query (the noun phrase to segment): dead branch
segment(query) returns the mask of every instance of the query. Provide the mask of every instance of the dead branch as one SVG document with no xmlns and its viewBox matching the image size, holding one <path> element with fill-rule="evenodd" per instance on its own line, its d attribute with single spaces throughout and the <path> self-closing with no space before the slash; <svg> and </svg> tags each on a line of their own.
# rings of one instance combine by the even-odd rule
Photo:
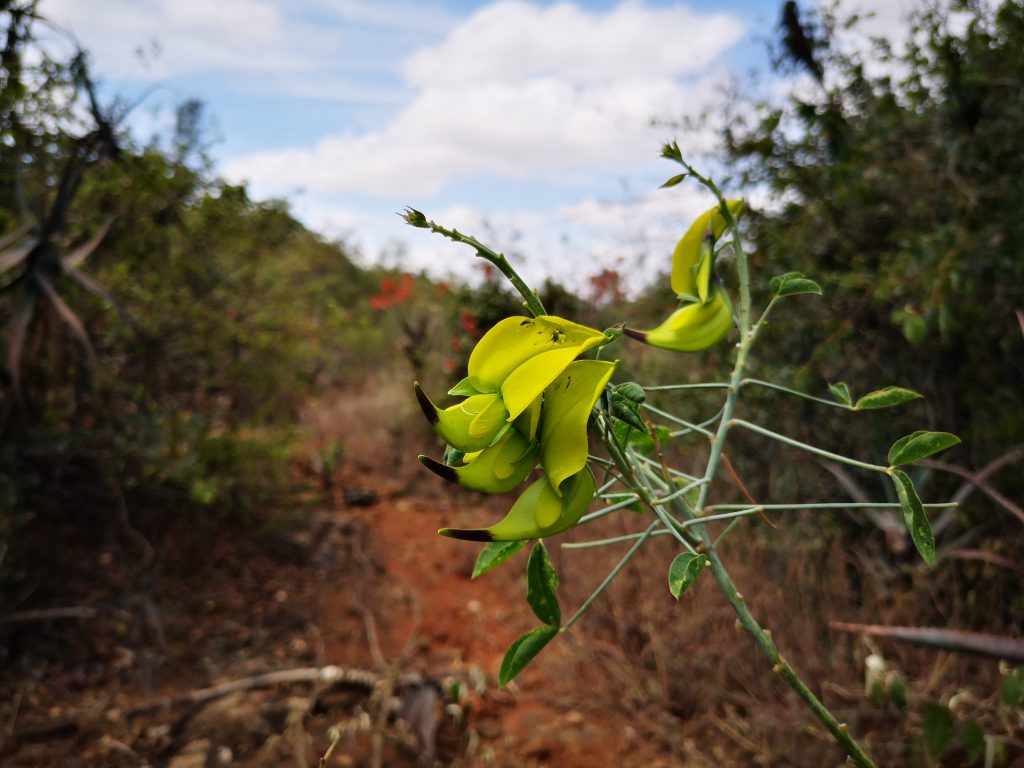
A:
<svg viewBox="0 0 1024 768">
<path fill-rule="evenodd" d="M 918 463 L 925 467 L 935 469 L 957 475 L 967 480 L 967 484 L 979 490 L 1016 517 L 1020 522 L 1024 524 L 1024 509 L 1006 497 L 986 482 L 985 478 L 997 469 L 1005 464 L 1024 456 L 1024 448 L 1018 447 L 998 459 L 980 472 L 973 472 L 957 465 L 935 460 L 923 460 Z M 958 492 L 957 497 L 969 495 L 962 490 Z M 994 469 L 992 464 L 999 464 Z"/>
<path fill-rule="evenodd" d="M 75 620 L 86 620 L 94 618 L 99 612 L 96 608 L 84 606 L 69 606 L 56 608 L 27 610 L 6 615 L 0 615 L 0 624 L 14 624 L 66 619 Z"/>
<path fill-rule="evenodd" d="M 161 698 L 125 709 L 120 713 L 126 717 L 134 717 L 160 710 L 185 705 L 198 705 L 237 692 L 283 685 L 306 683 L 348 684 L 364 688 L 369 692 L 379 685 L 382 676 L 365 670 L 328 665 L 322 667 L 300 668 L 275 671 L 225 682 L 217 685 L 191 691 L 180 695 Z M 14 729 L 9 735 L 10 741 L 42 741 L 47 739 L 68 737 L 90 731 L 103 718 L 92 712 L 41 722 L 28 722 Z M 417 675 L 406 675 L 401 678 L 401 683 L 413 685 L 422 681 Z"/>
<path fill-rule="evenodd" d="M 918 645 L 961 653 L 967 653 L 1017 662 L 1024 662 L 1024 640 L 988 634 L 955 630 L 921 627 L 909 627 L 857 624 L 838 621 L 829 621 L 829 627 L 836 631 L 885 638 Z"/>
<path fill-rule="evenodd" d="M 953 559 L 978 561 L 983 562 L 1020 573 L 1024 573 L 1024 565 L 1018 563 L 1007 557 L 983 550 L 979 549 L 957 549 L 949 552 L 946 557 Z"/>
</svg>

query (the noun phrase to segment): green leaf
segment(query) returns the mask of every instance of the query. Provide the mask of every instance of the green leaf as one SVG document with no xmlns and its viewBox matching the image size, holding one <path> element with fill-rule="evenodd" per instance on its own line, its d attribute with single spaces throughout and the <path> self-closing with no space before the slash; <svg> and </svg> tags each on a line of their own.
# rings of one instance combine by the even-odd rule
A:
<svg viewBox="0 0 1024 768">
<path fill-rule="evenodd" d="M 639 414 L 639 405 L 631 401 L 617 400 L 613 396 L 612 405 L 612 412 L 616 419 L 627 424 L 632 428 L 644 434 L 648 434 L 648 427 Z"/>
<path fill-rule="evenodd" d="M 491 542 L 482 549 L 475 563 L 471 578 L 475 579 L 492 569 L 503 563 L 525 546 L 526 540 L 518 541 Z"/>
<path fill-rule="evenodd" d="M 561 626 L 561 613 L 556 594 L 558 586 L 558 577 L 551 563 L 545 547 L 542 542 L 538 542 L 532 550 L 527 568 L 527 601 L 538 618 L 544 623 L 554 627 Z"/>
<path fill-rule="evenodd" d="M 688 173 L 682 173 L 672 177 L 662 184 L 659 188 L 668 188 L 673 187 L 677 185 L 687 178 Z"/>
<path fill-rule="evenodd" d="M 786 280 L 804 277 L 803 273 L 792 271 L 771 278 L 769 282 L 769 286 L 772 293 L 777 293 Z"/>
<path fill-rule="evenodd" d="M 1024 667 L 1017 667 L 1014 671 L 1003 678 L 1001 685 L 1001 701 L 1004 706 L 1008 708 L 1017 708 L 1024 705 Z"/>
<path fill-rule="evenodd" d="M 893 705 L 902 710 L 905 710 L 907 706 L 907 680 L 901 676 L 897 675 L 890 679 L 888 686 L 888 696 Z"/>
<path fill-rule="evenodd" d="M 612 397 L 613 401 L 616 399 L 627 400 L 637 404 L 645 402 L 646 398 L 646 394 L 642 386 L 633 381 L 629 381 L 614 386 L 612 390 Z"/>
<path fill-rule="evenodd" d="M 503 658 L 499 673 L 499 685 L 503 687 L 516 677 L 559 632 L 559 627 L 545 625 L 528 632 L 513 642 Z"/>
<path fill-rule="evenodd" d="M 901 404 L 922 397 L 919 393 L 901 387 L 891 386 L 867 393 L 859 399 L 854 406 L 854 410 L 862 410 L 886 408 Z"/>
<path fill-rule="evenodd" d="M 703 554 L 682 553 L 673 560 L 669 568 L 668 581 L 670 592 L 677 600 L 691 587 L 697 577 L 707 564 L 709 559 Z"/>
<path fill-rule="evenodd" d="M 940 452 L 960 443 L 961 439 L 951 433 L 941 432 L 917 431 L 896 441 L 889 450 L 888 457 L 891 466 L 899 466 L 922 459 Z"/>
<path fill-rule="evenodd" d="M 976 764 L 983 758 L 985 751 L 985 736 L 984 731 L 980 725 L 976 720 L 969 720 L 962 725 L 958 734 L 960 742 L 963 746 L 971 763 Z"/>
<path fill-rule="evenodd" d="M 778 297 L 783 297 L 802 294 L 811 294 L 822 295 L 822 290 L 818 284 L 812 280 L 801 276 L 789 276 L 781 281 L 775 292 Z"/>
<path fill-rule="evenodd" d="M 769 282 L 770 291 L 781 297 L 808 293 L 822 295 L 822 290 L 817 283 L 807 278 L 801 272 L 788 272 L 772 278 Z"/>
<path fill-rule="evenodd" d="M 852 406 L 852 397 L 848 386 L 843 382 L 839 382 L 835 384 L 829 384 L 829 392 L 836 401 L 848 406 Z"/>
<path fill-rule="evenodd" d="M 929 704 L 925 710 L 923 718 L 923 739 L 928 752 L 936 759 L 941 756 L 949 744 L 953 730 L 953 716 L 947 707 L 937 704 Z"/>
<path fill-rule="evenodd" d="M 449 390 L 447 394 L 454 396 L 471 396 L 480 394 L 472 384 L 468 376 L 467 376 Z"/>
<path fill-rule="evenodd" d="M 892 470 L 890 474 L 903 512 L 905 523 L 917 550 L 927 565 L 933 566 L 935 562 L 935 541 L 931 526 L 919 497 L 909 476 L 901 470 Z"/>
</svg>

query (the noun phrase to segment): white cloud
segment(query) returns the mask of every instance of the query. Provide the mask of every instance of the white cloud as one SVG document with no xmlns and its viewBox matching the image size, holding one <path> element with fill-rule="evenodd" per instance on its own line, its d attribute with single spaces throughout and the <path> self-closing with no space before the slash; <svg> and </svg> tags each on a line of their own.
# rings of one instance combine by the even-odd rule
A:
<svg viewBox="0 0 1024 768">
<path fill-rule="evenodd" d="M 452 181 L 483 177 L 557 181 L 560 175 L 584 169 L 592 172 L 626 170 L 653 156 L 664 130 L 650 124 L 652 116 L 677 113 L 711 103 L 718 95 L 712 80 L 686 86 L 669 80 L 624 81 L 581 89 L 565 81 L 550 78 L 533 80 L 519 85 L 488 84 L 463 90 L 431 89 L 422 92 L 387 127 L 376 133 L 334 136 L 323 139 L 315 146 L 251 154 L 225 163 L 224 172 L 228 177 L 248 179 L 261 191 L 270 192 L 299 188 L 314 192 L 354 192 L 385 196 L 422 196 L 436 194 Z"/>
<path fill-rule="evenodd" d="M 358 79 L 370 72 L 398 78 L 397 63 L 412 42 L 439 37 L 451 19 L 431 5 L 402 2 L 360 2 L 352 0 L 306 0 L 300 4 L 283 0 L 57 0 L 46 0 L 41 8 L 45 16 L 71 32 L 91 51 L 99 71 L 107 78 L 153 82 L 183 75 L 210 74 L 258 75 L 260 79 L 249 87 L 289 95 L 297 88 L 322 98 L 358 94 L 359 99 L 382 100 L 366 92 Z M 310 83 L 322 85 L 319 92 Z"/>
<path fill-rule="evenodd" d="M 673 76 L 704 69 L 725 49 L 738 42 L 743 32 L 743 23 L 727 14 L 701 15 L 680 5 L 661 9 L 649 8 L 638 2 L 625 2 L 606 13 L 590 12 L 565 1 L 546 8 L 519 0 L 504 0 L 485 7 L 455 28 L 441 45 L 413 53 L 402 66 L 408 82 L 424 87 L 466 87 L 488 82 L 516 83 L 552 76 L 579 83 Z"/>
<path fill-rule="evenodd" d="M 587 12 L 565 2 L 545 9 L 525 2 L 503 2 L 485 8 L 456 26 L 441 44 L 412 53 L 403 66 L 411 85 L 421 87 L 410 103 L 387 125 L 373 133 L 332 135 L 314 145 L 232 158 L 223 169 L 229 177 L 251 181 L 259 193 L 278 193 L 299 188 L 317 193 L 354 192 L 383 196 L 417 196 L 437 194 L 453 181 L 476 178 L 553 180 L 573 171 L 621 172 L 650 157 L 664 136 L 663 129 L 650 126 L 652 117 L 696 113 L 718 97 L 717 81 L 706 74 L 709 62 L 735 43 L 744 30 L 740 20 L 720 14 L 700 16 L 681 7 L 654 9 L 631 1 L 605 13 Z M 695 67 L 705 72 L 700 79 L 691 77 Z"/>
</svg>

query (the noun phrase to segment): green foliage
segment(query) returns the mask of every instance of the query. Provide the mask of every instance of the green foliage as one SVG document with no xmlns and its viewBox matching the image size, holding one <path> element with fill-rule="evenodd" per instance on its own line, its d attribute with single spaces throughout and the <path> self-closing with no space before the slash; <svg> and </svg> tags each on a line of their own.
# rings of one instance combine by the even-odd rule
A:
<svg viewBox="0 0 1024 768">
<path fill-rule="evenodd" d="M 668 583 L 671 594 L 678 600 L 692 585 L 701 572 L 707 566 L 708 560 L 706 554 L 681 553 L 674 558 L 670 566 L 668 574 Z"/>
<path fill-rule="evenodd" d="M 891 407 L 920 398 L 921 395 L 913 391 L 900 387 L 891 386 L 870 392 L 859 398 L 853 406 L 854 410 L 871 410 Z"/>
<path fill-rule="evenodd" d="M 1024 436 L 1024 403 L 1018 369 L 1023 338 L 1014 313 L 1022 304 L 1024 220 L 1018 215 L 1024 201 L 1024 92 L 1013 85 L 1024 80 L 1024 7 L 1020 2 L 970 3 L 950 1 L 920 5 L 905 53 L 893 54 L 885 46 L 864 54 L 849 54 L 828 46 L 842 23 L 826 12 L 819 17 L 822 34 L 814 55 L 824 74 L 822 88 L 802 89 L 784 105 L 759 103 L 752 119 L 749 102 L 735 110 L 726 133 L 728 154 L 742 186 L 762 186 L 772 199 L 786 201 L 779 208 L 750 212 L 747 234 L 757 243 L 752 268 L 770 273 L 796 268 L 815 275 L 828 289 L 828 301 L 805 305 L 800 313 L 773 318 L 777 339 L 806 338 L 795 364 L 812 363 L 825 379 L 914 381 L 954 433 L 965 434 L 979 464 Z M 946 22 L 955 12 L 968 21 L 962 34 Z M 881 437 L 866 429 L 864 441 Z"/>
<path fill-rule="evenodd" d="M 499 672 L 499 685 L 503 687 L 513 680 L 540 652 L 559 632 L 559 628 L 555 626 L 545 625 L 530 631 L 514 641 L 504 656 Z"/>
<path fill-rule="evenodd" d="M 526 540 L 491 542 L 482 549 L 475 563 L 472 573 L 471 578 L 475 579 L 508 560 L 526 545 Z"/>
<path fill-rule="evenodd" d="M 553 567 L 543 542 L 538 542 L 534 547 L 528 562 L 527 571 L 527 601 L 538 618 L 545 623 L 556 627 L 561 625 L 561 614 L 556 593 L 558 586 L 558 577 Z"/>
<path fill-rule="evenodd" d="M 926 458 L 949 448 L 962 442 L 957 436 L 944 432 L 915 431 L 915 432 L 898 440 L 891 446 L 888 457 L 891 466 L 900 466 Z"/>
<path fill-rule="evenodd" d="M 947 707 L 939 704 L 929 704 L 924 711 L 923 720 L 923 737 L 925 746 L 929 754 L 934 758 L 940 758 L 952 739 L 954 723 L 952 714 Z"/>
<path fill-rule="evenodd" d="M 148 520 L 192 510 L 210 515 L 269 513 L 290 501 L 289 449 L 298 412 L 316 386 L 346 382 L 373 355 L 396 344 L 396 332 L 380 323 L 368 300 L 380 277 L 357 268 L 342 245 L 325 241 L 296 222 L 282 202 L 255 203 L 244 188 L 212 178 L 203 148 L 201 103 L 182 104 L 173 138 L 140 146 L 121 126 L 124 114 L 98 97 L 84 52 L 65 59 L 51 56 L 35 35 L 41 22 L 26 4 L 13 4 L 0 11 L 8 35 L 0 69 L 0 122 L 5 149 L 0 155 L 0 322 L 6 326 L 6 371 L 0 383 L 0 536 L 9 547 L 6 564 L 27 579 L 44 574 L 50 554 L 21 550 L 22 520 L 38 525 L 87 519 L 81 507 L 94 497 L 105 511 L 111 497 L 123 497 L 127 516 L 144 510 Z"/>
<path fill-rule="evenodd" d="M 920 498 L 909 476 L 901 470 L 891 470 L 890 476 L 902 509 L 905 523 L 912 540 L 922 558 L 929 566 L 933 566 L 935 562 L 935 541 L 932 529 Z"/>
</svg>

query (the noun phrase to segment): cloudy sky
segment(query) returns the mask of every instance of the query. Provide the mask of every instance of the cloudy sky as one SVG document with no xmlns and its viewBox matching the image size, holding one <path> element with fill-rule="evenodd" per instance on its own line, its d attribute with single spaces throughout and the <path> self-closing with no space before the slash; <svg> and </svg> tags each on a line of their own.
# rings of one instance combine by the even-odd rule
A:
<svg viewBox="0 0 1024 768">
<path fill-rule="evenodd" d="M 711 204 L 707 196 L 690 186 L 656 190 L 676 169 L 656 156 L 663 141 L 674 139 L 694 158 L 713 148 L 713 130 L 680 129 L 681 120 L 714 111 L 729 80 L 760 69 L 766 94 L 774 87 L 768 72 L 765 39 L 773 35 L 782 0 L 686 0 L 577 0 L 573 2 L 432 0 L 43 0 L 40 10 L 88 48 L 108 93 L 144 98 L 132 118 L 138 134 L 170 129 L 174 106 L 191 97 L 205 101 L 217 171 L 233 182 L 247 181 L 254 196 L 286 198 L 307 225 L 357 247 L 363 260 L 440 274 L 472 275 L 470 251 L 404 225 L 395 213 L 410 205 L 516 256 L 530 282 L 549 274 L 570 284 L 607 266 L 623 269 L 637 285 L 667 265 L 673 245 L 690 218 Z M 843 5 L 875 10 L 875 29 L 893 29 L 906 2 L 847 0 Z"/>
</svg>

